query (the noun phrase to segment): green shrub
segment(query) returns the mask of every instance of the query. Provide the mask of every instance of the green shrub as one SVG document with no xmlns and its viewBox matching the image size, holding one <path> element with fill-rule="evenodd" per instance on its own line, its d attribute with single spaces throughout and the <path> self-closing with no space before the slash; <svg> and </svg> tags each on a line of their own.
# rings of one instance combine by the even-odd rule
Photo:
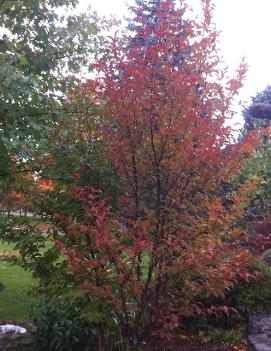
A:
<svg viewBox="0 0 271 351">
<path fill-rule="evenodd" d="M 56 351 L 91 350 L 96 351 L 96 342 L 95 329 L 81 316 L 80 309 L 75 304 L 62 301 L 45 301 L 33 309 L 33 322 L 37 329 L 33 336 L 33 346 L 42 351 Z"/>
<path fill-rule="evenodd" d="M 247 318 L 250 314 L 257 314 L 265 311 L 271 308 L 271 268 L 264 263 L 260 261 L 255 268 L 257 268 L 261 274 L 259 278 L 256 280 L 248 282 L 241 282 L 230 292 L 226 298 L 227 304 L 234 308 L 242 315 Z"/>
<path fill-rule="evenodd" d="M 219 298 L 202 299 L 202 304 L 205 306 L 218 306 L 223 304 L 234 309 L 228 314 L 220 313 L 216 315 L 208 315 L 193 317 L 187 320 L 187 328 L 194 334 L 198 334 L 209 340 L 216 341 L 220 343 L 236 345 L 240 343 L 246 334 L 247 320 L 250 315 L 261 313 L 271 309 L 271 268 L 263 262 L 265 257 L 263 254 L 262 260 L 255 264 L 251 267 L 253 271 L 257 270 L 261 273 L 258 279 L 247 282 L 241 281 L 231 290 L 226 294 L 225 299 Z"/>
</svg>

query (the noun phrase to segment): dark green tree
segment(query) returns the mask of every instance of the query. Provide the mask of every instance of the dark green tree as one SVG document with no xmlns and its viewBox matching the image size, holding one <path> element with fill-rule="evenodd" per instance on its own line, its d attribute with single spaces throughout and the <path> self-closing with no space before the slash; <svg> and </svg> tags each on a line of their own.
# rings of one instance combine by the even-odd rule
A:
<svg viewBox="0 0 271 351">
<path fill-rule="evenodd" d="M 82 66 L 87 74 L 91 69 L 91 64 L 96 56 L 100 55 L 102 37 L 101 33 L 102 27 L 95 13 L 77 14 L 76 7 L 78 0 L 18 0 L 14 1 L 0 0 L 0 156 L 0 175 L 11 174 L 10 163 L 11 155 L 16 164 L 25 165 L 25 161 L 29 159 L 29 153 L 38 148 L 41 149 L 46 145 L 47 137 L 51 127 L 55 125 L 62 119 L 67 119 L 67 112 L 63 108 L 63 103 L 70 88 L 76 84 L 75 77 L 82 76 Z"/>
<path fill-rule="evenodd" d="M 271 86 L 267 86 L 264 90 L 258 93 L 253 97 L 251 98 L 252 102 L 243 112 L 245 123 L 244 127 L 246 131 L 250 131 L 254 129 L 258 129 L 263 127 L 267 127 L 270 123 L 271 117 Z"/>
</svg>

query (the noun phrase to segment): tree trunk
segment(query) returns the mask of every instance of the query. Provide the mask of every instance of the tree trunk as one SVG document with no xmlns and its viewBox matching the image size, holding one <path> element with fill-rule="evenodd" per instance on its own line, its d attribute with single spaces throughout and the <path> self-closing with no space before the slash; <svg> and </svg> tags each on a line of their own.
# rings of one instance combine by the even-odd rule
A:
<svg viewBox="0 0 271 351">
<path fill-rule="evenodd" d="M 103 328 L 100 326 L 98 326 L 97 329 L 98 345 L 98 351 L 105 351 L 104 340 L 104 335 Z"/>
</svg>

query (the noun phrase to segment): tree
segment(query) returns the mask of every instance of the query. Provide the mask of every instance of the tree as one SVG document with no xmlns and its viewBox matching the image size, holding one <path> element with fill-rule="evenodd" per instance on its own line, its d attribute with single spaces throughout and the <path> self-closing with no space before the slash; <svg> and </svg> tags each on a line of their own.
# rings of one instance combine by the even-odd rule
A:
<svg viewBox="0 0 271 351">
<path fill-rule="evenodd" d="M 258 128 L 266 127 L 270 124 L 269 122 L 271 118 L 271 86 L 267 86 L 263 91 L 256 94 L 256 96 L 252 97 L 252 101 L 250 105 L 244 110 L 243 114 L 245 119 L 245 123 L 244 127 L 245 131 L 249 131 Z"/>
<path fill-rule="evenodd" d="M 70 214 L 69 207 L 74 211 L 74 199 L 72 195 L 72 189 L 74 185 L 86 186 L 91 184 L 94 187 L 101 189 L 106 196 L 111 199 L 111 204 L 117 207 L 118 198 L 121 192 L 119 179 L 108 159 L 106 155 L 106 146 L 101 137 L 100 129 L 101 123 L 101 118 L 93 101 L 89 101 L 91 95 L 87 92 L 92 81 L 88 81 L 81 86 L 70 89 L 67 97 L 62 106 L 68 115 L 50 128 L 50 133 L 47 137 L 45 149 L 35 149 L 29 152 L 30 159 L 28 162 L 28 168 L 38 169 L 36 173 L 31 172 L 18 174 L 16 176 L 16 182 L 13 186 L 17 191 L 22 192 L 28 197 L 31 204 L 31 212 L 33 211 L 39 215 L 45 215 L 47 219 L 51 219 L 54 212 L 64 211 L 66 214 Z M 38 185 L 50 182 L 55 186 L 47 188 L 46 195 L 43 188 Z"/>
<path fill-rule="evenodd" d="M 242 112 L 245 120 L 244 129 L 242 133 L 243 136 L 255 130 L 262 130 L 263 136 L 261 145 L 256 149 L 252 159 L 247 160 L 242 177 L 242 180 L 251 179 L 257 177 L 260 179 L 260 185 L 257 190 L 256 196 L 252 196 L 250 203 L 246 210 L 247 214 L 247 218 L 251 223 L 265 220 L 269 221 L 270 213 L 270 196 L 271 182 L 270 178 L 271 174 L 271 168 L 270 159 L 271 155 L 270 140 L 270 136 L 271 102 L 271 88 L 269 85 L 268 87 L 254 96 L 250 105 Z"/>
<path fill-rule="evenodd" d="M 77 14 L 71 13 L 75 8 L 78 0 L 59 0 L 55 1 L 39 0 L 35 1 L 23 0 L 14 1 L 0 0 L 0 26 L 1 30 L 0 47 L 1 56 L 0 61 L 0 134 L 0 147 L 1 151 L 0 172 L 2 176 L 12 173 L 11 160 L 15 164 L 25 163 L 30 158 L 29 154 L 38 148 L 42 149 L 46 143 L 47 136 L 51 128 L 63 118 L 68 118 L 67 112 L 63 111 L 62 101 L 66 98 L 69 87 L 76 85 L 75 75 L 82 71 L 82 67 L 86 67 L 86 71 L 90 71 L 93 58 L 100 52 L 102 37 L 100 31 L 104 25 L 98 24 L 98 17 L 94 14 Z"/>
<path fill-rule="evenodd" d="M 101 22 L 95 13 L 76 14 L 77 0 L 18 0 L 14 1 L 0 0 L 0 161 L 0 185 L 2 204 L 13 201 L 11 195 L 24 193 L 28 200 L 26 205 L 37 214 L 50 213 L 47 204 L 54 205 L 54 199 L 66 201 L 68 196 L 61 197 L 62 192 L 45 197 L 41 190 L 38 194 L 34 178 L 40 176 L 44 171 L 43 177 L 59 178 L 60 157 L 63 153 L 51 155 L 52 161 L 47 153 L 53 149 L 53 135 L 57 138 L 57 131 L 64 132 L 62 128 L 64 124 L 70 125 L 76 114 L 80 117 L 78 111 L 72 102 L 68 103 L 68 97 L 71 91 L 79 90 L 78 84 L 80 76 L 80 86 L 84 76 L 93 70 L 91 65 L 96 58 L 104 54 L 102 48 L 103 37 L 101 33 L 107 26 L 106 22 Z M 1 240 L 7 237 L 7 230 L 13 239 L 21 242 L 25 255 L 25 264 L 29 269 L 29 257 L 33 258 L 44 240 L 39 236 L 34 236 L 35 230 L 26 218 L 16 223 L 1 226 Z M 75 155 L 66 160 L 64 172 L 78 169 L 82 160 L 75 161 Z M 65 140 L 65 157 L 71 153 L 74 139 L 69 144 Z M 14 226 L 21 229 L 25 234 L 24 241 L 15 234 Z M 40 262 L 34 260 L 36 272 L 42 271 Z M 64 149 L 61 145 L 56 146 L 57 139 L 55 139 L 54 150 Z M 42 203 L 40 194 L 47 200 Z M 64 184 L 70 174 L 64 177 Z M 69 160 L 74 162 L 69 166 Z M 46 255 L 50 258 L 54 255 Z M 54 161 L 56 166 L 52 167 Z M 25 224 L 21 226 L 23 220 Z"/>
<path fill-rule="evenodd" d="M 82 213 L 81 203 L 73 197 L 73 187 L 91 185 L 100 188 L 112 206 L 117 210 L 119 197 L 122 192 L 119 179 L 105 154 L 106 146 L 100 135 L 101 118 L 89 91 L 92 81 L 87 82 L 69 89 L 66 98 L 61 104 L 66 117 L 51 126 L 46 142 L 46 148 L 29 150 L 29 159 L 25 168 L 28 172 L 18 172 L 13 174 L 14 181 L 1 196 L 3 205 L 7 205 L 8 200 L 14 201 L 14 194 L 24 195 L 27 210 L 42 219 L 33 222 L 31 218 L 19 218 L 15 217 L 10 220 L 1 217 L 1 239 L 14 242 L 21 255 L 20 263 L 24 268 L 33 272 L 34 277 L 38 278 L 39 288 L 38 292 L 52 295 L 62 294 L 68 286 L 65 272 L 66 264 L 59 265 L 58 258 L 59 254 L 55 253 L 51 246 L 47 250 L 39 251 L 48 240 L 64 239 L 65 226 L 60 226 L 59 230 L 54 230 L 54 213 L 61 213 L 66 216 L 76 215 L 77 219 L 83 218 Z M 38 169 L 35 173 L 30 169 Z M 47 235 L 43 235 L 46 229 Z"/>
<path fill-rule="evenodd" d="M 73 282 L 84 290 L 91 311 L 97 307 L 100 313 L 96 319 L 100 350 L 104 349 L 104 328 L 108 328 L 109 316 L 113 316 L 120 327 L 122 337 L 127 339 L 131 350 L 136 349 L 143 338 L 156 333 L 166 337 L 181 324 L 184 316 L 199 313 L 210 313 L 219 310 L 199 303 L 206 297 L 222 295 L 240 279 L 248 279 L 253 275 L 248 271 L 249 252 L 245 247 L 246 232 L 237 224 L 243 213 L 243 204 L 247 193 L 253 186 L 252 182 L 236 187 L 235 193 L 230 195 L 231 206 L 224 206 L 221 196 L 221 183 L 229 181 L 241 171 L 245 156 L 250 155 L 257 142 L 257 136 L 250 135 L 239 144 L 232 144 L 231 128 L 224 126 L 232 114 L 231 104 L 239 88 L 246 71 L 246 66 L 242 63 L 235 78 L 226 78 L 226 72 L 220 68 L 221 64 L 216 47 L 217 34 L 212 22 L 213 6 L 209 0 L 201 0 L 203 17 L 195 18 L 188 14 L 186 1 L 182 1 L 179 8 L 173 0 L 140 0 L 131 8 L 134 14 L 127 32 L 119 39 L 115 36 L 108 45 L 109 61 L 100 60 L 96 66 L 99 76 L 96 83 L 89 88 L 89 93 L 98 103 L 104 116 L 101 135 L 107 147 L 110 161 L 121 179 L 124 194 L 121 199 L 122 208 L 116 213 L 97 189 L 74 187 L 75 198 L 82 202 L 83 216 L 56 214 L 55 219 L 60 228 L 64 227 L 68 242 L 58 242 L 68 262 Z M 220 310 L 228 311 L 228 307 L 220 306 Z"/>
</svg>

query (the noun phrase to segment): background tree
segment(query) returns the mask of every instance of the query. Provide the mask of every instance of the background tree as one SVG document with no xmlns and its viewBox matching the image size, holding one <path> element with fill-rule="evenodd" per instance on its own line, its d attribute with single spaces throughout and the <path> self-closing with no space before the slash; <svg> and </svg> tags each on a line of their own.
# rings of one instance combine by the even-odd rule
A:
<svg viewBox="0 0 271 351">
<path fill-rule="evenodd" d="M 80 141 L 75 141 L 75 133 L 68 132 L 68 138 L 64 130 L 64 125 L 70 126 L 70 131 L 75 127 L 71 124 L 76 115 L 79 120 L 83 109 L 77 109 L 72 101 L 67 102 L 72 91 L 79 90 L 79 77 L 81 86 L 84 77 L 92 71 L 91 63 L 104 54 L 102 47 L 103 38 L 102 31 L 109 26 L 90 11 L 80 15 L 76 9 L 77 0 L 36 0 L 20 0 L 16 1 L 0 0 L 0 168 L 0 183 L 2 204 L 15 192 L 27 195 L 27 207 L 32 213 L 49 216 L 52 212 L 52 206 L 55 199 L 66 204 L 67 197 L 63 196 L 63 185 L 75 170 L 79 169 L 83 157 L 76 159 L 79 151 L 70 156 L 76 143 L 80 145 Z M 26 258 L 32 257 L 33 249 L 36 254 L 41 243 L 45 241 L 34 235 L 35 230 L 29 218 L 18 220 L 2 224 L 1 239 L 7 238 L 5 232 L 7 223 L 12 237 L 18 239 L 14 226 L 20 227 L 23 221 L 26 229 L 22 247 L 30 254 Z M 61 172 L 63 181 L 51 196 L 45 197 L 45 190 L 37 192 L 39 187 L 35 180 L 42 176 L 46 179 L 51 178 L 58 180 Z M 93 107 L 84 105 L 84 112 Z M 65 166 L 60 173 L 60 163 Z M 35 267 L 39 269 L 41 265 L 37 263 Z M 54 149 L 58 154 L 51 155 Z M 54 161 L 56 166 L 52 167 Z"/>
<path fill-rule="evenodd" d="M 245 120 L 244 129 L 242 134 L 245 135 L 256 130 L 261 130 L 265 133 L 261 145 L 255 150 L 253 158 L 252 158 L 246 162 L 245 171 L 243 175 L 243 179 L 251 179 L 254 177 L 261 179 L 261 183 L 256 193 L 256 197 L 252 196 L 253 200 L 247 209 L 247 217 L 249 221 L 254 222 L 269 220 L 270 215 L 271 197 L 270 199 L 271 181 L 271 166 L 270 159 L 271 155 L 270 140 L 269 136 L 270 132 L 271 108 L 271 87 L 269 86 L 264 90 L 256 94 L 251 100 L 252 100 L 251 104 L 242 112 Z"/>
<path fill-rule="evenodd" d="M 63 0 L 51 1 L 43 0 L 31 1 L 27 0 L 11 1 L 1 0 L 0 5 L 0 26 L 1 30 L 0 47 L 1 56 L 0 61 L 0 110 L 1 136 L 0 147 L 1 151 L 0 172 L 3 176 L 11 172 L 10 164 L 11 158 L 16 164 L 29 159 L 29 152 L 44 147 L 50 128 L 63 118 L 68 118 L 63 111 L 62 101 L 66 96 L 69 86 L 75 84 L 74 75 L 81 73 L 81 68 L 85 67 L 85 73 L 90 72 L 92 59 L 98 55 L 102 38 L 101 33 L 102 26 L 96 15 L 91 12 L 75 15 L 76 0 Z"/>
<path fill-rule="evenodd" d="M 254 129 L 266 127 L 270 124 L 271 116 L 271 86 L 267 86 L 263 91 L 258 93 L 253 97 L 251 99 L 252 101 L 250 105 L 244 110 L 243 114 L 245 121 L 244 127 L 245 131 L 250 131 Z"/>
</svg>

